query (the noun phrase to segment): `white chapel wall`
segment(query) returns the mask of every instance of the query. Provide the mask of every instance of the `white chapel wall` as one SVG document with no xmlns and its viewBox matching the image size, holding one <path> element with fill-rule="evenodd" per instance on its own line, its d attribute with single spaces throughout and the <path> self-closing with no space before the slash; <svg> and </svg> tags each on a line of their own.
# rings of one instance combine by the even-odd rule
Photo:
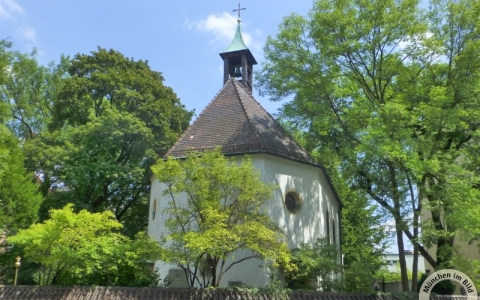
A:
<svg viewBox="0 0 480 300">
<path fill-rule="evenodd" d="M 277 221 L 280 227 L 285 231 L 289 245 L 291 249 L 297 248 L 301 243 L 311 243 L 316 241 L 316 239 L 326 237 L 326 232 L 325 213 L 327 209 L 330 211 L 330 217 L 335 220 L 336 237 L 339 237 L 338 214 L 339 206 L 331 189 L 327 181 L 327 178 L 322 175 L 320 168 L 302 163 L 270 155 L 255 155 L 251 157 L 255 166 L 263 164 L 262 179 L 265 182 L 273 182 L 278 186 L 271 204 L 266 210 L 272 218 Z M 285 196 L 289 191 L 293 191 L 297 192 L 302 200 L 302 207 L 298 213 L 294 214 L 290 213 L 286 208 L 284 202 Z M 333 230 L 332 225 L 329 230 Z"/>
<path fill-rule="evenodd" d="M 316 239 L 326 237 L 326 223 L 325 216 L 328 209 L 331 222 L 335 222 L 335 226 L 329 226 L 331 238 L 335 229 L 336 243 L 339 243 L 339 235 L 338 217 L 339 205 L 332 190 L 320 168 L 274 156 L 265 154 L 251 155 L 253 165 L 261 171 L 261 181 L 275 183 L 278 187 L 274 192 L 273 198 L 265 205 L 264 209 L 286 234 L 289 249 L 299 248 L 301 243 L 314 243 Z M 264 287 L 269 281 L 268 269 L 262 260 L 252 259 L 236 265 L 223 275 L 221 285 L 226 286 L 230 283 L 242 282 L 243 286 L 256 287 Z M 168 196 L 161 196 L 164 188 L 153 175 L 152 178 L 148 232 L 149 236 L 157 240 L 166 233 L 164 229 L 165 216 L 162 212 L 170 200 Z M 299 212 L 295 214 L 290 213 L 285 206 L 284 201 L 285 196 L 290 190 L 298 193 L 302 201 L 302 206 Z M 154 264 L 162 277 L 168 275 L 169 271 L 177 267 L 158 261 Z M 239 252 L 234 254 L 236 260 L 249 254 L 247 252 Z M 155 218 L 152 218 L 152 210 L 156 200 L 156 209 Z M 242 157 L 238 157 L 239 162 Z"/>
</svg>

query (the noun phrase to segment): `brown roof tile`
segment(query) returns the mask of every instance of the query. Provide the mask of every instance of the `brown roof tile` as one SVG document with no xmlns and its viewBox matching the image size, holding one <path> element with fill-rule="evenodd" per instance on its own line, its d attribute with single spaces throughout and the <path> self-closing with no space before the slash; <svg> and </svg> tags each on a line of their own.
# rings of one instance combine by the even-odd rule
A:
<svg viewBox="0 0 480 300">
<path fill-rule="evenodd" d="M 236 79 L 232 78 L 227 81 L 223 87 L 171 149 L 167 152 L 166 156 L 184 156 L 186 151 L 195 150 L 200 151 L 220 147 L 224 153 L 242 153 L 258 151 L 275 154 L 310 163 L 315 162 L 305 151 L 283 128 L 252 96 Z"/>
</svg>

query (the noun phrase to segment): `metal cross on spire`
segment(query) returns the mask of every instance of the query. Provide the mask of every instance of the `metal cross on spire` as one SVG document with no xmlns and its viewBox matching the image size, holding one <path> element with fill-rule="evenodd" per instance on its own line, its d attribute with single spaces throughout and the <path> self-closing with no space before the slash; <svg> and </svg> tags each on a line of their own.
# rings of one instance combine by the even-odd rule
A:
<svg viewBox="0 0 480 300">
<path fill-rule="evenodd" d="M 241 8 L 240 3 L 238 5 L 238 9 L 234 9 L 233 12 L 238 11 L 238 20 L 236 21 L 241 22 L 240 14 L 241 10 L 246 10 L 246 8 Z"/>
</svg>

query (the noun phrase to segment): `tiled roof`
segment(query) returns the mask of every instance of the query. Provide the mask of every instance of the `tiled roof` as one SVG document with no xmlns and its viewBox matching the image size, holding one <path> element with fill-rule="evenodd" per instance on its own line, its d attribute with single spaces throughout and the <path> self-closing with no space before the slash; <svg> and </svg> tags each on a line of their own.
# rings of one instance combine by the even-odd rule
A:
<svg viewBox="0 0 480 300">
<path fill-rule="evenodd" d="M 284 129 L 251 95 L 236 79 L 230 78 L 220 91 L 175 144 L 165 155 L 179 157 L 184 156 L 186 151 L 195 150 L 199 151 L 220 147 L 224 153 L 234 153 L 263 152 L 278 155 L 308 163 L 314 163 L 313 159 L 306 152 Z"/>
</svg>

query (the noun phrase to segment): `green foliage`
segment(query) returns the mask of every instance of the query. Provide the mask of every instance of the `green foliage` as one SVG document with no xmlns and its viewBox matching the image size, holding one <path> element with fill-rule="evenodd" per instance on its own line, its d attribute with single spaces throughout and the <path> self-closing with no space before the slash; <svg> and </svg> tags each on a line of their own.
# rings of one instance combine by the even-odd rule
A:
<svg viewBox="0 0 480 300">
<path fill-rule="evenodd" d="M 0 232 L 4 235 L 8 236 L 17 232 L 21 229 L 26 228 L 36 221 L 38 217 L 38 211 L 42 198 L 37 189 L 37 185 L 34 181 L 35 178 L 33 174 L 27 173 L 23 165 L 24 158 L 17 140 L 9 130 L 4 126 L 0 124 L 0 208 Z"/>
<path fill-rule="evenodd" d="M 52 128 L 61 128 L 67 123 L 76 127 L 85 124 L 91 120 L 91 116 L 100 117 L 110 107 L 122 112 L 128 112 L 143 122 L 152 132 L 154 136 L 153 143 L 151 147 L 157 154 L 164 154 L 188 126 L 192 113 L 186 110 L 172 90 L 172 89 L 163 85 L 164 80 L 161 73 L 151 70 L 146 61 L 130 59 L 115 50 L 107 50 L 99 47 L 97 51 L 93 51 L 90 55 L 80 54 L 75 55 L 68 69 L 70 77 L 65 79 L 65 83 L 56 100 L 53 107 L 54 119 L 52 123 Z"/>
<path fill-rule="evenodd" d="M 330 244 L 325 240 L 319 239 L 312 245 L 302 244 L 298 250 L 294 250 L 292 254 L 292 263 L 296 266 L 290 270 L 285 272 L 285 279 L 287 283 L 287 287 L 291 289 L 305 289 L 316 290 L 320 289 L 325 292 L 338 291 L 341 287 L 341 282 L 338 277 L 342 270 L 342 266 L 340 252 L 337 246 Z"/>
<path fill-rule="evenodd" d="M 344 264 L 343 269 L 343 291 L 353 293 L 366 293 L 371 292 L 371 283 L 374 279 L 374 273 L 383 266 L 382 257 L 388 247 L 388 243 L 391 236 L 390 230 L 385 224 L 388 220 L 378 206 L 372 204 L 365 192 L 359 189 L 353 189 L 348 182 L 348 178 L 339 171 L 342 164 L 339 155 L 330 149 L 324 148 L 319 152 L 314 141 L 310 140 L 310 133 L 298 129 L 291 123 L 281 119 L 283 125 L 317 161 L 322 161 L 337 192 L 343 203 L 341 214 L 341 232 L 342 252 Z"/>
<path fill-rule="evenodd" d="M 166 233 L 163 245 L 167 261 L 183 269 L 188 277 L 190 286 L 197 282 L 204 287 L 219 285 L 223 274 L 236 264 L 251 258 L 262 258 L 274 264 L 280 262 L 288 265 L 289 253 L 283 233 L 279 229 L 262 210 L 271 198 L 274 185 L 262 183 L 259 173 L 254 167 L 249 158 L 240 161 L 235 157 L 227 159 L 218 151 L 201 153 L 191 152 L 185 160 L 170 158 L 158 162 L 152 169 L 158 180 L 164 184 L 163 196 L 169 201 L 164 213 L 166 220 Z"/>
<path fill-rule="evenodd" d="M 7 208 L 0 213 L 0 226 L 10 234 L 27 227 L 36 220 L 41 197 L 34 192 L 37 186 L 27 180 L 33 181 L 33 176 L 26 174 L 22 165 L 24 156 L 26 170 L 36 174 L 44 200 L 40 208 L 40 220 L 48 220 L 50 208 L 63 208 L 67 203 L 74 203 L 76 210 L 85 209 L 92 212 L 112 211 L 116 219 L 123 225 L 119 230 L 131 238 L 146 228 L 147 220 L 150 167 L 158 156 L 164 153 L 187 127 L 192 113 L 186 110 L 172 90 L 164 86 L 161 74 L 150 69 L 147 62 L 127 58 L 117 51 L 101 49 L 88 55 L 77 54 L 72 60 L 63 56 L 58 64 L 51 63 L 48 67 L 41 66 L 36 59 L 36 53 L 26 54 L 10 50 L 10 42 L 0 41 L 0 122 L 8 127 L 16 136 L 17 140 L 4 127 L 0 127 L 0 202 Z M 57 270 L 38 262 L 41 268 L 37 273 L 42 283 L 56 282 L 60 284 L 87 284 L 144 285 L 156 284 L 158 280 L 147 274 L 143 276 L 139 270 L 146 268 L 125 263 L 111 270 L 103 267 L 104 272 L 86 273 L 79 277 L 77 270 L 58 273 L 61 278 L 56 278 Z M 27 259 L 22 265 L 23 283 L 29 283 L 27 273 L 34 273 L 37 266 Z M 22 255 L 23 250 L 16 245 L 0 257 L 1 263 L 9 264 L 14 251 Z M 126 249 L 122 251 L 137 253 L 139 249 Z M 51 271 L 50 279 L 45 274 Z M 16 201 L 20 196 L 24 202 Z M 17 144 L 21 140 L 21 149 Z"/>
<path fill-rule="evenodd" d="M 375 272 L 383 266 L 382 256 L 386 251 L 390 234 L 389 230 L 385 225 L 385 218 L 380 215 L 378 207 L 370 203 L 367 197 L 361 196 L 361 191 L 348 191 L 346 188 L 344 193 L 351 197 L 344 197 L 344 207 L 342 210 L 342 253 L 344 256 L 344 272 L 343 276 L 344 284 L 344 292 L 365 293 L 371 292 L 371 284 Z"/>
<path fill-rule="evenodd" d="M 148 270 L 144 264 L 161 258 L 161 253 L 157 243 L 150 239 L 144 234 L 139 234 L 133 240 L 118 233 L 122 225 L 116 220 L 111 212 L 93 213 L 82 210 L 78 214 L 74 213 L 72 205 L 68 205 L 60 210 L 51 210 L 51 219 L 42 223 L 34 224 L 30 228 L 21 230 L 17 235 L 8 238 L 9 242 L 24 250 L 24 261 L 33 262 L 40 265 L 36 277 L 37 283 L 41 285 L 135 285 L 152 285 L 157 279 L 152 272 Z"/>
<path fill-rule="evenodd" d="M 461 270 L 474 282 L 475 286 L 480 287 L 480 279 L 477 274 L 480 272 L 480 261 L 475 257 L 468 256 L 463 254 L 462 251 L 463 250 L 461 247 L 457 247 L 454 249 L 455 253 L 453 256 L 451 263 L 457 270 Z"/>
<path fill-rule="evenodd" d="M 382 268 L 375 273 L 375 278 L 380 281 L 383 281 L 387 283 L 396 282 L 400 282 L 401 280 L 401 275 L 399 271 L 390 271 L 385 268 Z M 408 279 L 412 281 L 413 276 L 412 271 L 408 270 L 407 269 Z M 423 276 L 423 273 L 419 274 Z"/>
<path fill-rule="evenodd" d="M 15 51 L 8 53 L 9 60 L 8 71 L 5 82 L 1 87 L 0 100 L 8 108 L 10 117 L 7 123 L 10 128 L 17 136 L 27 140 L 35 137 L 45 132 L 51 120 L 53 100 L 58 92 L 62 85 L 62 79 L 65 75 L 68 64 L 68 59 L 64 57 L 61 58 L 61 62 L 57 65 L 52 62 L 48 67 L 40 66 L 36 59 L 36 52 L 29 54 L 23 54 Z"/>
<path fill-rule="evenodd" d="M 345 267 L 343 275 L 343 291 L 350 293 L 369 293 L 373 291 L 371 285 L 375 278 L 374 274 L 379 268 L 375 263 L 373 266 L 371 262 L 354 261 L 351 262 Z"/>
<path fill-rule="evenodd" d="M 131 236 L 145 228 L 148 211 L 147 199 L 149 190 L 149 186 L 146 181 L 146 169 L 145 160 L 153 160 L 153 154 L 149 150 L 153 136 L 145 124 L 130 114 L 109 109 L 104 112 L 103 116 L 91 119 L 87 124 L 77 127 L 70 127 L 53 135 L 46 135 L 43 141 L 32 142 L 27 145 L 26 150 L 35 161 L 41 162 L 38 168 L 48 161 L 50 165 L 45 165 L 45 176 L 50 179 L 47 186 L 54 191 L 49 194 L 43 206 L 43 216 L 52 207 L 57 207 L 73 202 L 77 208 L 83 208 L 92 211 L 112 211 L 117 219 L 128 225 L 124 232 Z M 47 146 L 41 146 L 51 136 L 51 144 Z M 38 152 L 39 148 L 47 148 L 45 152 Z"/>
<path fill-rule="evenodd" d="M 60 64 L 47 68 L 39 66 L 34 57 L 16 53 L 11 63 L 13 72 L 3 94 L 4 101 L 8 102 L 13 118 L 8 122 L 16 133 L 27 140 L 23 148 L 28 169 L 42 175 L 41 192 L 46 198 L 41 209 L 41 219 L 46 220 L 50 208 L 60 208 L 69 203 L 74 203 L 77 209 L 86 209 L 93 212 L 111 211 L 124 226 L 121 231 L 132 238 L 138 231 L 145 230 L 147 223 L 150 166 L 154 163 L 159 154 L 163 154 L 187 127 L 192 113 L 186 110 L 172 90 L 164 85 L 161 74 L 150 69 L 147 62 L 127 58 L 117 51 L 101 49 L 88 55 L 77 54 L 73 59 L 62 58 Z"/>
<path fill-rule="evenodd" d="M 317 0 L 308 17 L 292 15 L 285 18 L 276 37 L 268 40 L 265 49 L 266 60 L 258 80 L 262 95 L 268 95 L 275 101 L 292 95 L 294 99 L 283 106 L 282 117 L 300 131 L 305 132 L 304 139 L 312 151 L 322 154 L 332 152 L 338 157 L 339 165 L 335 166 L 351 189 L 360 190 L 360 197 L 367 195 L 369 200 L 376 201 L 394 222 L 399 252 L 403 252 L 403 233 L 435 268 L 449 267 L 452 261 L 454 236 L 461 236 L 468 240 L 479 235 L 477 223 L 480 212 L 477 204 L 479 195 L 478 127 L 480 94 L 478 90 L 480 75 L 480 29 L 478 21 L 480 2 L 471 0 L 433 0 L 428 11 L 419 10 L 419 1 L 413 0 L 334 0 Z M 423 225 L 420 237 L 418 218 L 422 209 L 432 212 L 432 219 Z M 435 260 L 422 247 L 434 244 L 438 246 Z M 403 288 L 408 291 L 406 266 L 401 258 Z"/>
<path fill-rule="evenodd" d="M 0 284 L 13 284 L 14 272 L 13 264 L 16 256 L 22 252 L 6 242 L 4 238 L 15 234 L 20 230 L 28 227 L 38 219 L 38 211 L 43 199 L 38 190 L 38 185 L 35 181 L 35 177 L 33 173 L 27 173 L 23 165 L 24 157 L 21 151 L 18 139 L 12 134 L 8 128 L 0 124 L 0 224 L 0 259 L 0 277 L 5 280 Z M 29 283 L 28 276 L 32 266 L 28 263 L 23 265 L 22 269 L 25 270 L 25 275 L 19 283 Z"/>
<path fill-rule="evenodd" d="M 341 163 L 337 154 L 330 152 L 321 154 L 314 151 L 314 157 L 326 161 L 325 165 L 332 180 L 338 194 L 344 205 L 341 212 L 341 235 L 343 262 L 343 291 L 353 293 L 366 293 L 371 292 L 371 283 L 374 279 L 374 273 L 383 266 L 383 262 L 382 257 L 388 247 L 391 235 L 390 229 L 385 224 L 387 220 L 378 205 L 374 205 L 365 193 L 359 189 L 353 189 L 348 183 L 348 177 L 342 175 L 339 171 Z"/>
<path fill-rule="evenodd" d="M 0 87 L 4 85 L 6 83 L 8 76 L 8 67 L 10 59 L 9 50 L 8 50 L 11 46 L 10 42 L 6 40 L 0 40 Z M 5 120 L 9 119 L 8 118 L 8 104 L 7 104 L 2 101 L 0 101 L 0 124 L 4 124 Z"/>
</svg>

